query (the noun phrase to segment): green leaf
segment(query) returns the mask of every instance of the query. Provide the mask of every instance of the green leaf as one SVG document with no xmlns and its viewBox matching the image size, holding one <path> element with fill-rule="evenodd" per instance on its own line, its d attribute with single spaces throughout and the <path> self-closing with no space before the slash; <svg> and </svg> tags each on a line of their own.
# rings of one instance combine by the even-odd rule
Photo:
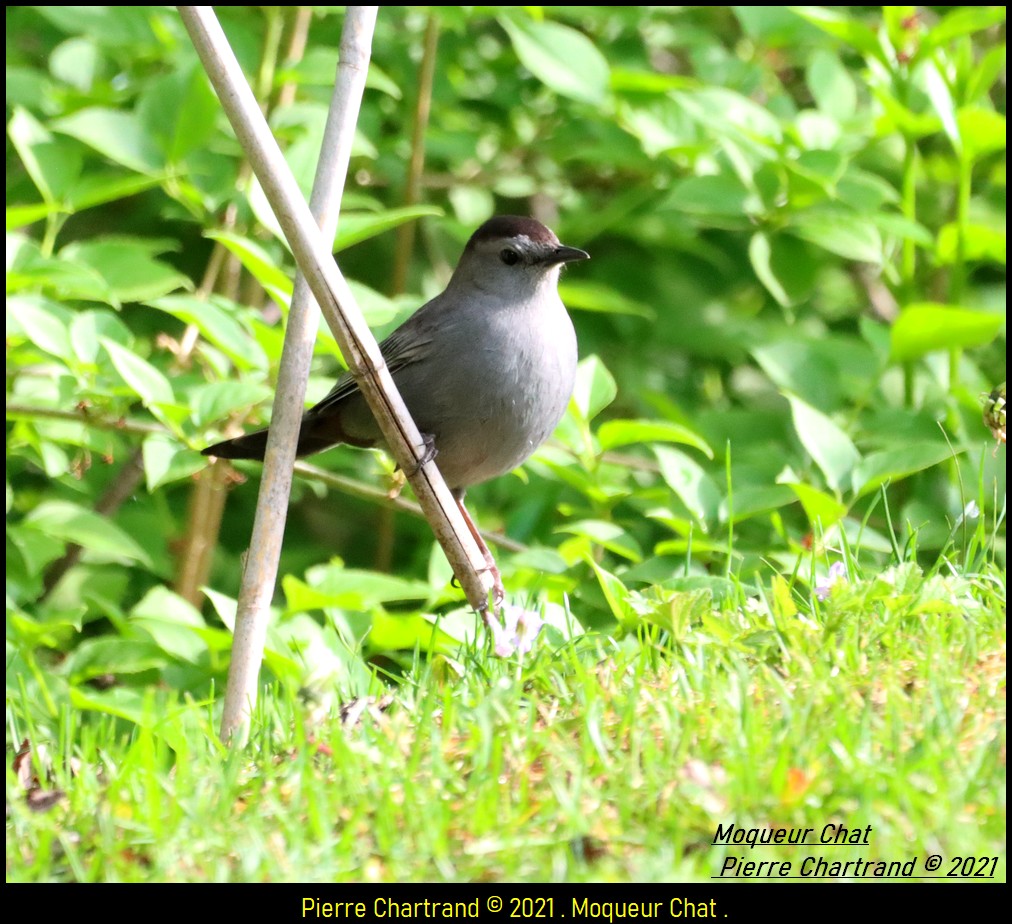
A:
<svg viewBox="0 0 1012 924">
<path fill-rule="evenodd" d="M 860 455 L 850 438 L 827 416 L 799 398 L 789 394 L 786 398 L 790 401 L 795 429 L 802 444 L 810 456 L 822 472 L 830 486 L 839 491 L 850 489 L 853 471 L 860 460 Z"/>
<path fill-rule="evenodd" d="M 207 460 L 196 452 L 184 446 L 177 440 L 165 434 L 152 434 L 144 438 L 142 445 L 142 454 L 147 490 L 153 493 L 158 487 L 188 478 L 207 467 Z"/>
<path fill-rule="evenodd" d="M 567 533 L 587 538 L 593 543 L 633 562 L 639 562 L 642 558 L 642 550 L 635 538 L 617 524 L 601 520 L 582 520 L 559 527 L 558 532 Z"/>
<path fill-rule="evenodd" d="M 673 188 L 667 201 L 671 208 L 691 214 L 705 216 L 724 216 L 740 218 L 747 214 L 757 212 L 760 204 L 737 177 L 729 173 L 691 177 L 678 182 Z"/>
<path fill-rule="evenodd" d="M 870 220 L 879 229 L 887 234 L 901 239 L 911 241 L 924 249 L 929 249 L 935 245 L 934 238 L 930 230 L 918 222 L 910 220 L 897 213 L 885 211 L 879 211 L 869 215 Z"/>
<path fill-rule="evenodd" d="M 33 182 L 46 203 L 52 207 L 58 207 L 68 193 L 73 190 L 79 180 L 83 162 L 80 152 L 76 145 L 63 139 L 56 139 L 26 110 L 16 107 L 8 126 L 8 133 L 12 143 Z"/>
<path fill-rule="evenodd" d="M 649 444 L 655 442 L 670 442 L 688 445 L 701 451 L 710 459 L 714 458 L 713 450 L 703 438 L 689 428 L 673 422 L 658 420 L 615 419 L 603 422 L 597 431 L 597 437 L 602 450 L 607 451 L 620 446 Z"/>
<path fill-rule="evenodd" d="M 205 301 L 194 295 L 171 295 L 145 302 L 152 307 L 165 312 L 187 324 L 194 324 L 206 340 L 220 349 L 241 369 L 266 369 L 268 362 L 265 352 L 249 331 L 236 317 L 249 311 L 221 297 L 214 297 Z"/>
<path fill-rule="evenodd" d="M 886 87 L 872 86 L 872 92 L 884 111 L 883 117 L 879 119 L 879 131 L 897 131 L 909 139 L 917 139 L 932 135 L 941 130 L 941 120 L 930 111 L 918 112 L 901 103 Z"/>
<path fill-rule="evenodd" d="M 237 607 L 237 601 L 210 587 L 203 587 L 203 592 L 212 605 L 216 614 L 229 632 L 234 632 Z"/>
<path fill-rule="evenodd" d="M 376 213 L 351 213 L 341 214 L 332 250 L 337 253 L 353 245 L 377 236 L 409 222 L 424 217 L 434 216 L 438 217 L 443 215 L 443 210 L 435 206 L 419 205 L 391 209 Z"/>
<path fill-rule="evenodd" d="M 955 104 L 950 87 L 936 62 L 931 59 L 925 63 L 923 72 L 925 89 L 934 111 L 940 120 L 944 130 L 957 154 L 962 158 L 963 150 L 963 144 L 956 117 Z"/>
<path fill-rule="evenodd" d="M 875 224 L 864 217 L 846 213 L 809 212 L 793 215 L 788 228 L 799 237 L 845 258 L 879 265 L 882 260 L 882 239 Z"/>
<path fill-rule="evenodd" d="M 836 192 L 840 202 L 857 212 L 865 214 L 874 213 L 885 206 L 899 201 L 899 196 L 895 188 L 886 179 L 854 167 L 852 163 L 836 185 Z"/>
<path fill-rule="evenodd" d="M 79 110 L 71 115 L 55 120 L 51 124 L 52 129 L 76 138 L 116 163 L 140 173 L 153 174 L 162 170 L 163 160 L 154 143 L 136 115 L 128 112 L 100 107 L 91 107 Z"/>
<path fill-rule="evenodd" d="M 129 675 L 163 668 L 166 663 L 166 656 L 162 649 L 148 641 L 134 640 L 115 637 L 86 639 L 71 654 L 61 667 L 75 683 L 82 683 L 102 675 Z"/>
<path fill-rule="evenodd" d="M 832 409 L 840 404 L 842 387 L 840 382 L 841 372 L 837 359 L 845 357 L 841 343 L 805 339 L 799 336 L 794 336 L 759 344 L 752 348 L 751 353 L 764 371 L 781 391 L 792 393 L 814 406 Z"/>
<path fill-rule="evenodd" d="M 245 412 L 271 397 L 273 391 L 263 382 L 226 380 L 206 384 L 193 389 L 189 394 L 193 421 L 199 427 L 215 424 L 226 419 L 238 411 Z"/>
<path fill-rule="evenodd" d="M 877 59 L 884 64 L 888 64 L 878 37 L 872 29 L 857 20 L 849 13 L 843 13 L 820 7 L 792 7 L 793 11 L 810 23 L 828 34 L 840 39 L 863 54 Z"/>
<path fill-rule="evenodd" d="M 1006 18 L 1006 9 L 1002 6 L 973 6 L 953 9 L 940 19 L 938 23 L 919 38 L 919 46 L 915 57 L 919 59 L 935 49 L 956 38 L 989 28 L 994 25 L 1004 23 Z"/>
<path fill-rule="evenodd" d="M 847 512 L 847 507 L 832 496 L 804 483 L 788 483 L 800 501 L 812 528 L 820 527 L 824 530 L 828 529 L 843 519 Z"/>
<path fill-rule="evenodd" d="M 135 605 L 130 614 L 130 625 L 145 631 L 163 651 L 187 661 L 196 662 L 207 649 L 207 645 L 196 630 L 204 630 L 206 625 L 201 615 L 194 607 L 181 597 L 164 587 L 156 585 Z"/>
<path fill-rule="evenodd" d="M 337 48 L 316 46 L 308 49 L 302 59 L 292 66 L 279 68 L 275 76 L 276 81 L 282 83 L 293 82 L 298 84 L 320 86 L 333 88 L 338 71 L 339 55 Z M 403 97 L 402 90 L 374 61 L 370 61 L 365 88 L 378 90 L 398 100 Z"/>
<path fill-rule="evenodd" d="M 648 158 L 655 158 L 666 152 L 680 149 L 691 142 L 697 141 L 698 128 L 686 112 L 672 106 L 666 98 L 647 105 L 620 104 L 618 114 L 622 127 L 638 140 Z"/>
<path fill-rule="evenodd" d="M 587 555 L 585 561 L 590 565 L 598 579 L 603 594 L 611 612 L 623 630 L 633 632 L 640 622 L 640 616 L 631 602 L 632 593 L 615 575 L 598 565 L 591 555 Z"/>
<path fill-rule="evenodd" d="M 731 497 L 723 501 L 720 508 L 720 521 L 726 523 L 728 514 L 732 513 L 734 523 L 738 523 L 759 515 L 764 514 L 794 502 L 796 495 L 790 488 L 784 485 L 776 485 L 742 486 L 736 483 Z"/>
<path fill-rule="evenodd" d="M 93 173 L 78 178 L 71 188 L 59 200 L 53 199 L 44 203 L 20 206 L 8 206 L 5 213 L 8 230 L 22 227 L 58 213 L 74 214 L 89 208 L 131 196 L 157 185 L 161 182 L 160 178 L 133 174 L 125 176 Z M 62 167 L 59 174 L 63 180 L 72 180 L 74 175 L 72 169 Z"/>
<path fill-rule="evenodd" d="M 221 111 L 217 98 L 211 88 L 206 75 L 195 59 L 192 64 L 180 70 L 175 70 L 150 83 L 145 89 L 140 99 L 137 114 L 148 136 L 157 143 L 166 162 L 170 164 L 178 164 L 191 152 L 203 148 L 214 135 L 218 118 Z"/>
<path fill-rule="evenodd" d="M 554 22 L 532 20 L 528 18 L 501 16 L 498 20 L 507 33 L 519 60 L 535 77 L 559 94 L 581 102 L 598 105 L 604 101 L 610 80 L 608 62 L 590 39 L 573 28 Z"/>
<path fill-rule="evenodd" d="M 813 53 L 808 63 L 806 75 L 806 83 L 819 109 L 838 120 L 844 120 L 853 116 L 857 107 L 857 89 L 849 71 L 841 62 L 838 56 L 828 49 L 820 48 Z"/>
<path fill-rule="evenodd" d="M 768 266 L 763 270 L 771 275 L 768 281 L 759 274 L 760 262 L 764 255 L 761 249 L 755 256 L 752 267 L 763 284 L 777 287 L 788 301 L 780 303 L 786 306 L 795 305 L 811 297 L 818 278 L 819 262 L 812 258 L 811 247 L 788 234 L 776 234 L 766 237 L 769 248 Z M 752 247 L 750 243 L 750 258 L 752 255 Z"/>
<path fill-rule="evenodd" d="M 95 172 L 83 177 L 76 183 L 66 198 L 67 207 L 74 213 L 92 207 L 132 196 L 158 185 L 161 181 L 160 177 L 151 177 L 140 175 L 123 175 Z"/>
<path fill-rule="evenodd" d="M 719 86 L 705 86 L 696 90 L 680 92 L 674 95 L 680 106 L 693 116 L 706 131 L 718 133 L 765 154 L 772 151 L 772 146 L 780 144 L 783 139 L 783 130 L 779 119 L 768 109 L 742 93 Z M 738 162 L 733 165 L 740 178 L 745 179 L 755 168 L 739 157 Z M 724 149 L 730 158 L 736 156 L 735 149 L 725 143 Z"/>
<path fill-rule="evenodd" d="M 749 245 L 749 257 L 753 268 L 758 278 L 778 303 L 785 307 L 791 305 L 793 301 L 774 273 L 771 264 L 772 249 L 769 237 L 761 231 L 752 236 Z"/>
<path fill-rule="evenodd" d="M 963 348 L 986 345 L 992 342 L 1004 325 L 1004 315 L 985 313 L 964 308 L 934 303 L 915 303 L 904 308 L 892 328 L 890 342 L 890 360 L 900 362 L 917 359 L 933 351 L 954 348 Z"/>
<path fill-rule="evenodd" d="M 1004 80 L 1006 68 L 1006 47 L 1004 42 L 999 45 L 986 51 L 974 67 L 967 82 L 964 99 L 968 103 L 975 103 L 987 97 L 992 87 L 999 79 Z"/>
<path fill-rule="evenodd" d="M 596 415 L 613 401 L 617 393 L 617 388 L 614 378 L 598 357 L 590 356 L 581 361 L 578 366 L 576 380 L 571 405 L 584 420 L 592 420 Z"/>
<path fill-rule="evenodd" d="M 24 518 L 23 525 L 39 531 L 49 537 L 79 545 L 98 559 L 106 561 L 139 562 L 151 568 L 151 562 L 146 553 L 133 539 L 117 526 L 103 517 L 68 501 L 44 501 Z"/>
<path fill-rule="evenodd" d="M 167 264 L 150 256 L 150 243 L 139 239 L 129 238 L 106 238 L 72 243 L 61 251 L 61 257 L 91 268 L 105 281 L 112 296 L 119 303 L 133 302 L 156 298 L 178 289 L 192 287 L 190 280 Z"/>
<path fill-rule="evenodd" d="M 983 262 L 989 261 L 1002 266 L 1006 266 L 1007 252 L 1007 236 L 1004 230 L 972 224 L 963 227 L 963 249 L 961 255 L 959 248 L 959 225 L 951 222 L 939 229 L 936 247 L 936 257 L 939 263 L 949 265 L 961 261 Z"/>
<path fill-rule="evenodd" d="M 559 283 L 559 294 L 568 309 L 602 313 L 631 315 L 653 320 L 657 314 L 651 308 L 638 302 L 619 292 L 614 288 L 600 282 L 567 280 Z"/>
<path fill-rule="evenodd" d="M 771 49 L 782 49 L 792 47 L 804 47 L 812 42 L 813 32 L 789 7 L 775 6 L 753 6 L 737 5 L 729 8 L 740 23 L 744 33 L 756 46 Z"/>
<path fill-rule="evenodd" d="M 238 258 L 243 265 L 274 300 L 285 306 L 289 304 L 293 288 L 293 282 L 287 272 L 280 268 L 269 254 L 261 245 L 250 239 L 230 232 L 220 231 L 208 231 L 206 236 L 219 242 Z"/>
<path fill-rule="evenodd" d="M 953 449 L 947 444 L 920 442 L 869 454 L 857 466 L 854 473 L 854 485 L 860 495 L 866 494 L 887 482 L 897 481 L 912 474 L 932 467 L 953 458 Z"/>
<path fill-rule="evenodd" d="M 671 90 L 694 88 L 698 86 L 698 82 L 695 78 L 688 76 L 625 69 L 618 67 L 611 67 L 610 82 L 611 89 L 617 93 L 666 95 Z"/>
<path fill-rule="evenodd" d="M 415 613 L 409 616 L 390 615 L 378 610 L 373 616 L 367 639 L 369 648 L 388 651 L 403 650 L 407 651 L 416 650 L 450 653 L 459 650 L 460 640 L 456 635 L 473 638 L 475 626 L 473 614 L 458 613 L 448 614 L 447 618 L 441 619 L 434 626 L 435 618 Z M 452 630 L 454 634 L 444 631 L 444 626 Z"/>
<path fill-rule="evenodd" d="M 345 568 L 338 564 L 328 564 L 309 569 L 304 582 L 288 575 L 283 582 L 287 604 L 287 611 L 291 612 L 329 607 L 364 610 L 384 603 L 427 599 L 432 590 L 426 582 L 406 579 L 377 572 Z"/>
<path fill-rule="evenodd" d="M 121 377 L 126 383 L 142 400 L 150 410 L 158 405 L 171 405 L 174 401 L 172 387 L 168 379 L 157 369 L 141 357 L 106 337 L 100 337 L 101 342 Z"/>
<path fill-rule="evenodd" d="M 1006 150 L 1007 124 L 1004 116 L 989 109 L 978 107 L 965 107 L 958 110 L 956 117 L 959 134 L 963 141 L 965 154 L 972 162 L 991 154 Z"/>
<path fill-rule="evenodd" d="M 92 711 L 114 716 L 140 726 L 150 725 L 150 704 L 145 703 L 146 695 L 143 691 L 126 687 L 116 687 L 101 692 L 87 687 L 73 686 L 69 692 L 71 705 L 77 710 Z"/>
<path fill-rule="evenodd" d="M 663 479 L 685 506 L 696 522 L 706 530 L 709 522 L 716 522 L 721 500 L 721 494 L 714 482 L 698 463 L 679 451 L 663 445 L 655 445 L 651 448 L 658 460 Z"/>
<path fill-rule="evenodd" d="M 42 297 L 26 295 L 9 297 L 7 301 L 8 323 L 8 338 L 19 326 L 32 344 L 50 354 L 71 363 L 76 359 L 68 336 L 67 325 L 67 310 L 61 306 Z"/>
<path fill-rule="evenodd" d="M 59 211 L 60 207 L 55 203 L 38 203 L 27 205 L 8 205 L 5 210 L 5 229 L 10 232 L 42 220 L 48 216 Z M 8 286 L 10 289 L 10 283 L 8 279 Z"/>
<path fill-rule="evenodd" d="M 107 338 L 125 347 L 129 345 L 132 338 L 129 330 L 117 316 L 107 309 L 77 312 L 70 323 L 69 332 L 75 355 L 80 362 L 91 364 L 98 364 L 102 337 Z"/>
</svg>

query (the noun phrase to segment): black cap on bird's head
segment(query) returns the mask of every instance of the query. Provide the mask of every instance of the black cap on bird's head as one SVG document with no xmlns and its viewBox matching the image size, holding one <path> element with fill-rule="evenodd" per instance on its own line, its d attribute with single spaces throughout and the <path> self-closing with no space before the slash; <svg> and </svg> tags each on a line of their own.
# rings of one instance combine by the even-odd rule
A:
<svg viewBox="0 0 1012 924">
<path fill-rule="evenodd" d="M 524 261 L 551 265 L 589 259 L 589 254 L 582 250 L 562 245 L 553 231 L 534 218 L 508 215 L 493 217 L 481 225 L 469 239 L 465 252 L 476 250 L 483 245 L 504 243 L 512 241 L 525 245 L 531 259 Z"/>
</svg>

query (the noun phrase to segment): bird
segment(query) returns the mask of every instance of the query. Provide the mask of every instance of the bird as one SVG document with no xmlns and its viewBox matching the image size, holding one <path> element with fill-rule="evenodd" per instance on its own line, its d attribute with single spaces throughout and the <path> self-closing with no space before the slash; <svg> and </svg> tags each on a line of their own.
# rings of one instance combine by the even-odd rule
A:
<svg viewBox="0 0 1012 924">
<path fill-rule="evenodd" d="M 586 251 L 562 244 L 553 231 L 532 217 L 506 215 L 489 218 L 472 234 L 444 291 L 422 306 L 380 344 L 380 350 L 394 382 L 495 577 L 497 599 L 503 594 L 499 572 L 463 503 L 467 489 L 516 469 L 549 437 L 565 412 L 574 387 L 578 358 L 576 334 L 557 290 L 562 266 L 590 258 Z M 382 434 L 353 376 L 346 372 L 321 401 L 303 414 L 296 456 L 304 457 L 343 443 L 358 447 L 383 446 Z M 263 429 L 204 448 L 203 455 L 231 460 L 264 458 L 268 429 Z"/>
</svg>

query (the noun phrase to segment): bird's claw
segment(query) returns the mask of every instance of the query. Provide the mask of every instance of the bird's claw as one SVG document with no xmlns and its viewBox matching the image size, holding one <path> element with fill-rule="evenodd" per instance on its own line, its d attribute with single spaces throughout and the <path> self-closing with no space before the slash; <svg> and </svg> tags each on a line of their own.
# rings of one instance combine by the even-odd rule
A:
<svg viewBox="0 0 1012 924">
<path fill-rule="evenodd" d="M 483 614 L 496 613 L 504 601 L 506 595 L 500 572 L 496 566 L 493 564 L 488 567 L 479 570 L 478 574 L 491 573 L 493 577 L 493 583 L 490 589 L 491 595 L 491 608 L 487 604 L 481 611 Z M 451 578 L 451 586 L 458 588 L 462 586 L 456 575 Z"/>
<path fill-rule="evenodd" d="M 409 478 L 414 476 L 427 464 L 435 459 L 438 454 L 438 450 L 435 445 L 435 437 L 431 434 L 421 434 L 423 443 L 423 452 L 421 458 L 416 460 L 416 465 L 410 473 L 405 473 Z"/>
<path fill-rule="evenodd" d="M 494 564 L 490 564 L 488 568 L 483 569 L 481 573 L 491 573 L 493 578 L 493 584 L 491 589 L 492 599 L 492 609 L 493 613 L 497 613 L 505 598 L 505 588 L 499 570 Z"/>
</svg>

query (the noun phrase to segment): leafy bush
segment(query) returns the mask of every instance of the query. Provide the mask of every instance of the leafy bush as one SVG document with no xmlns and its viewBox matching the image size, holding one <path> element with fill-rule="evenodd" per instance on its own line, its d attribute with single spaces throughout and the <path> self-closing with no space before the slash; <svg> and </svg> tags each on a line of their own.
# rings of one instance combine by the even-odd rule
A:
<svg viewBox="0 0 1012 924">
<path fill-rule="evenodd" d="M 562 280 L 584 356 L 572 405 L 554 437 L 520 473 L 472 491 L 478 522 L 509 535 L 500 557 L 509 592 L 544 613 L 551 643 L 597 631 L 676 640 L 711 614 L 757 602 L 772 614 L 820 612 L 812 594 L 839 560 L 852 579 L 912 560 L 926 570 L 1004 568 L 1005 467 L 981 425 L 979 395 L 1004 379 L 1005 227 L 1004 8 L 975 6 L 938 14 L 900 7 L 853 11 L 771 8 L 650 8 L 468 9 L 382 10 L 335 253 L 381 334 L 441 288 L 469 232 L 492 213 L 535 213 L 594 259 Z M 241 556 L 252 524 L 257 466 L 240 466 L 251 481 L 240 484 L 197 454 L 210 441 L 264 421 L 294 266 L 175 13 L 166 8 L 8 8 L 7 109 L 7 678 L 25 721 L 53 723 L 63 702 L 141 722 L 144 686 L 206 696 L 224 680 Z M 341 448 L 317 460 L 328 470 L 297 481 L 266 665 L 281 682 L 361 694 L 372 684 L 367 658 L 389 674 L 411 663 L 411 650 L 453 652 L 475 629 L 423 520 L 394 512 L 381 498 L 392 468 L 384 456 Z M 341 18 L 325 11 L 221 9 L 222 21 L 304 189 L 310 181 L 335 71 Z M 419 198 L 407 191 L 421 57 L 436 54 Z M 323 396 L 341 366 L 334 340 L 320 333 L 309 398 Z M 391 232 L 412 222 L 421 246 L 398 250 Z M 308 27 L 305 53 L 291 38 Z"/>
</svg>

